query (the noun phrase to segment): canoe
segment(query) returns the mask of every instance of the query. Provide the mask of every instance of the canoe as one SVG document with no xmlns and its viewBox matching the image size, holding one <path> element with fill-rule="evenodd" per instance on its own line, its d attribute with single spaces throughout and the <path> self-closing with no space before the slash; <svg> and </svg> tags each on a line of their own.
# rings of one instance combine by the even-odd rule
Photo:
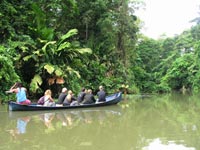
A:
<svg viewBox="0 0 200 150">
<path fill-rule="evenodd" d="M 116 104 L 120 102 L 122 98 L 122 93 L 120 92 L 118 93 L 117 93 L 110 95 L 106 97 L 106 101 L 104 102 L 95 103 L 91 104 L 85 104 L 74 106 L 46 106 L 38 105 L 35 103 L 33 103 L 29 105 L 22 105 L 18 103 L 11 101 L 8 102 L 8 107 L 9 111 L 28 111 L 45 110 L 53 110 L 66 109 L 81 108 L 98 107 L 107 106 Z"/>
</svg>

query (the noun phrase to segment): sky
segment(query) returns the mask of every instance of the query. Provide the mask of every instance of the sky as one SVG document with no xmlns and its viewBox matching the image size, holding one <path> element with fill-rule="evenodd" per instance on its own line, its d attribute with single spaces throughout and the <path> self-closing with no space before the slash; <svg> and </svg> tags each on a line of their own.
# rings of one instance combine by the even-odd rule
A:
<svg viewBox="0 0 200 150">
<path fill-rule="evenodd" d="M 160 37 L 161 35 L 166 34 L 166 36 L 171 37 L 177 34 L 181 34 L 184 30 L 188 29 L 192 26 L 192 22 L 191 24 L 190 21 L 199 16 L 198 12 L 200 12 L 200 0 L 143 0 L 146 4 L 145 9 L 140 9 L 137 13 L 142 21 L 144 21 L 144 26 L 142 29 L 142 33 L 149 37 L 156 39 Z"/>
</svg>

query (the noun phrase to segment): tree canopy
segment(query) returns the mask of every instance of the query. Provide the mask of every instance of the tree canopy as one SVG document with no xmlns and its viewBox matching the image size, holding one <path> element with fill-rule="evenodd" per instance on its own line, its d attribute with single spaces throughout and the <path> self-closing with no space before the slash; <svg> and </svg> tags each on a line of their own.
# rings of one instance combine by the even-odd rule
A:
<svg viewBox="0 0 200 150">
<path fill-rule="evenodd" d="M 172 38 L 167 37 L 156 40 L 146 37 L 139 33 L 140 29 L 141 21 L 135 14 L 136 9 L 143 5 L 143 1 L 133 0 L 115 0 L 111 1 L 105 0 L 80 0 L 76 1 L 72 0 L 38 0 L 34 1 L 22 0 L 3 0 L 0 5 L 0 63 L 1 68 L 0 73 L 1 91 L 8 90 L 11 85 L 17 81 L 21 81 L 29 90 L 30 95 L 34 98 L 41 94 L 48 88 L 52 89 L 54 97 L 60 92 L 61 88 L 65 86 L 77 93 L 82 87 L 91 88 L 96 92 L 99 85 L 104 85 L 107 92 L 111 92 L 128 87 L 128 93 L 147 92 L 167 92 L 184 88 L 194 92 L 198 92 L 200 88 L 200 70 L 199 66 L 200 54 L 200 27 L 198 17 L 193 20 L 197 23 L 190 29 Z M 4 97 L 3 91 L 0 97 Z"/>
</svg>

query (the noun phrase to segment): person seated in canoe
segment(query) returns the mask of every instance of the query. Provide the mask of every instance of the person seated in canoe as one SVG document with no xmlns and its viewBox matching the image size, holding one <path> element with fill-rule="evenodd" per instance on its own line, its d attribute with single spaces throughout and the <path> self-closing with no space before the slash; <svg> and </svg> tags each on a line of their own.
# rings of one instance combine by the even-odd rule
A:
<svg viewBox="0 0 200 150">
<path fill-rule="evenodd" d="M 84 88 L 83 87 L 80 93 L 79 93 L 77 98 L 77 102 L 80 103 L 83 101 L 86 94 L 86 89 Z"/>
<path fill-rule="evenodd" d="M 84 99 L 82 103 L 80 104 L 91 104 L 96 102 L 96 101 L 93 94 L 91 89 L 88 89 L 86 95 L 85 94 Z"/>
<path fill-rule="evenodd" d="M 104 90 L 103 86 L 99 86 L 99 91 L 97 93 L 98 98 L 98 102 L 105 102 L 106 100 L 106 94 Z"/>
<path fill-rule="evenodd" d="M 63 102 L 63 106 L 69 106 L 71 103 L 73 98 L 73 94 L 72 90 L 69 90 L 68 93 Z"/>
<path fill-rule="evenodd" d="M 19 82 L 15 83 L 10 89 L 9 92 L 12 93 L 16 93 L 17 103 L 24 105 L 28 105 L 32 103 L 31 102 L 28 98 L 27 100 L 27 89 L 21 85 L 23 84 Z"/>
<path fill-rule="evenodd" d="M 46 90 L 43 97 L 44 101 L 43 107 L 44 106 L 55 106 L 55 103 L 53 98 L 52 97 L 52 93 L 50 89 Z"/>
<path fill-rule="evenodd" d="M 76 97 L 74 97 L 74 94 L 71 89 L 70 91 L 69 89 L 68 93 L 63 102 L 63 106 L 71 106 L 78 105 L 78 102 L 76 101 Z"/>
<path fill-rule="evenodd" d="M 62 89 L 62 90 L 60 94 L 59 95 L 58 100 L 56 104 L 63 104 L 64 100 L 67 95 L 67 88 L 65 87 L 63 88 Z"/>
</svg>

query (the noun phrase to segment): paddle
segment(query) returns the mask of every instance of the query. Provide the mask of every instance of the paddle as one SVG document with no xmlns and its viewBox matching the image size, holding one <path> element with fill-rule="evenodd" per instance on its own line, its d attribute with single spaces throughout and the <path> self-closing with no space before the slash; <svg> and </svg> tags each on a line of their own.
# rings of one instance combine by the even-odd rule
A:
<svg viewBox="0 0 200 150">
<path fill-rule="evenodd" d="M 13 92 L 9 90 L 10 91 L 5 91 L 6 94 L 8 94 L 8 103 L 10 100 L 9 94 L 10 94 L 14 93 Z"/>
<path fill-rule="evenodd" d="M 13 92 L 9 90 L 10 91 L 5 91 L 6 94 L 10 94 L 13 93 Z"/>
</svg>

